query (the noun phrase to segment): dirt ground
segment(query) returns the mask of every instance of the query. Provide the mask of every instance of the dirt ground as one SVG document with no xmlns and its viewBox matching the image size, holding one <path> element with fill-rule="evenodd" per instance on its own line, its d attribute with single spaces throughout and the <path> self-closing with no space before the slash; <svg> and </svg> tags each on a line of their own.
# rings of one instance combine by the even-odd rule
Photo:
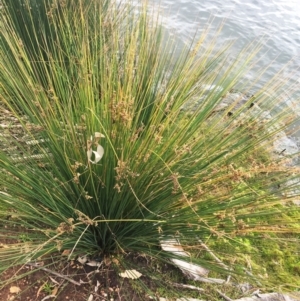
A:
<svg viewBox="0 0 300 301">
<path fill-rule="evenodd" d="M 15 300 L 26 301 L 39 301 L 52 300 L 61 301 L 65 300 L 72 301 L 124 301 L 122 300 L 142 301 L 151 300 L 145 293 L 139 293 L 134 290 L 132 283 L 136 281 L 142 282 L 147 285 L 148 279 L 144 276 L 137 280 L 133 280 L 125 278 L 121 278 L 111 266 L 107 265 L 103 262 L 100 267 L 92 267 L 78 263 L 77 261 L 63 261 L 57 264 L 49 266 L 47 264 L 39 268 L 29 265 L 20 266 L 12 268 L 3 273 L 0 277 L 1 282 L 10 279 L 14 279 L 19 275 L 26 273 L 28 274 L 23 278 L 10 283 L 0 290 L 0 301 L 7 301 Z"/>
</svg>

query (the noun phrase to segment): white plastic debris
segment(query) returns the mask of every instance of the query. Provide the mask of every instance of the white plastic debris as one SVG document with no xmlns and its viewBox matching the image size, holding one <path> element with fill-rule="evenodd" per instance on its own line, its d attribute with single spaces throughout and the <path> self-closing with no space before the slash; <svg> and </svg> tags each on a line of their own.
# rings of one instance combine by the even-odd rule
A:
<svg viewBox="0 0 300 301">
<path fill-rule="evenodd" d="M 210 271 L 198 265 L 191 263 L 186 262 L 186 261 L 175 258 L 170 260 L 177 266 L 177 267 L 181 269 L 184 274 L 189 278 L 195 280 L 201 280 L 206 277 Z M 190 257 L 189 253 L 185 252 L 182 247 L 178 240 L 174 239 L 166 239 L 160 241 L 161 247 L 164 251 L 170 252 L 177 256 L 186 257 Z"/>
<path fill-rule="evenodd" d="M 82 264 L 84 265 L 88 260 L 87 256 L 85 255 L 83 256 L 78 256 L 77 261 Z"/>
<path fill-rule="evenodd" d="M 87 262 L 86 261 L 86 265 L 88 265 L 94 267 L 100 267 L 102 264 L 103 263 L 98 261 L 92 260 Z"/>
<path fill-rule="evenodd" d="M 105 137 L 104 135 L 98 132 L 95 132 L 94 139 L 92 135 L 90 139 L 91 140 L 87 140 L 87 152 L 88 162 L 95 164 L 99 162 L 103 156 L 104 154 L 104 148 L 98 143 L 100 139 Z M 97 147 L 97 149 L 95 152 L 92 148 L 93 145 Z M 92 156 L 94 153 L 94 160 L 92 160 Z"/>
</svg>

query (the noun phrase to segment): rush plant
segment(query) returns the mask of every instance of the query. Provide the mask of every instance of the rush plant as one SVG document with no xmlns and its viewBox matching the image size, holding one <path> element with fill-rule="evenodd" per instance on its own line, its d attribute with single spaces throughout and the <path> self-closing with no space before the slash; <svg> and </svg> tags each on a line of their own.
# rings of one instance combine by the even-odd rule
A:
<svg viewBox="0 0 300 301">
<path fill-rule="evenodd" d="M 242 273 L 241 262 L 236 261 L 237 254 L 225 254 L 226 247 L 218 254 L 231 269 L 225 269 L 206 254 L 203 244 L 216 246 L 220 240 L 231 246 L 241 246 L 248 237 L 253 240 L 268 237 L 268 233 L 299 233 L 298 221 L 299 215 L 287 215 L 286 210 L 297 210 L 290 204 L 298 195 L 298 184 L 288 180 L 297 178 L 298 169 L 287 164 L 292 158 L 272 155 L 274 140 L 297 119 L 288 109 L 272 111 L 272 118 L 265 112 L 284 102 L 285 85 L 276 79 L 243 103 L 241 96 L 224 108 L 224 100 L 236 84 L 247 93 L 252 84 L 242 77 L 251 66 L 260 45 L 251 45 L 232 62 L 228 58 L 229 45 L 218 49 L 215 38 L 208 42 L 205 33 L 188 47 L 177 51 L 175 42 L 163 32 L 155 16 L 148 13 L 147 6 L 143 6 L 137 11 L 132 6 L 109 1 L 3 0 L 0 24 L 0 92 L 2 111 L 15 123 L 1 132 L 0 170 L 0 212 L 1 228 L 0 269 L 4 271 L 11 267 L 49 258 L 53 260 L 74 259 L 79 255 L 126 258 L 127 254 L 140 254 L 163 261 L 179 257 L 161 249 L 161 243 L 171 239 L 180 241 L 181 245 L 192 256 L 179 258 L 222 273 Z M 16 127 L 19 131 L 16 136 L 11 134 Z M 19 240 L 24 233 L 26 240 Z"/>
</svg>

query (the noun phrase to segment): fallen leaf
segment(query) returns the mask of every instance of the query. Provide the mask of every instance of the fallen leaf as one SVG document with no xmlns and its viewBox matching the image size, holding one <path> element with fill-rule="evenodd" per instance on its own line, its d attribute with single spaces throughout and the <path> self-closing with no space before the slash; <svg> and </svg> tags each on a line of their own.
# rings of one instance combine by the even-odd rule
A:
<svg viewBox="0 0 300 301">
<path fill-rule="evenodd" d="M 11 288 L 10 286 L 10 293 L 14 294 L 18 294 L 21 290 L 20 288 L 16 286 L 12 286 Z"/>
<path fill-rule="evenodd" d="M 106 256 L 105 256 L 103 260 L 103 261 L 105 265 L 106 266 L 110 266 L 112 261 L 110 257 Z"/>
<path fill-rule="evenodd" d="M 119 260 L 117 258 L 113 258 L 112 261 L 113 263 L 119 266 Z"/>
<path fill-rule="evenodd" d="M 58 285 L 59 285 L 59 282 L 54 279 L 51 277 L 49 277 L 52 282 Z"/>
<path fill-rule="evenodd" d="M 63 251 L 61 255 L 64 256 L 69 256 L 69 255 L 71 252 L 71 250 L 69 249 L 67 249 Z"/>
<path fill-rule="evenodd" d="M 120 276 L 124 278 L 137 279 L 141 277 L 142 275 L 142 274 L 135 270 L 125 270 L 125 272 L 123 273 L 119 273 L 119 277 Z"/>
<path fill-rule="evenodd" d="M 44 287 L 44 286 L 47 282 L 46 280 L 39 288 L 37 292 L 36 296 L 39 297 L 40 293 Z"/>
<path fill-rule="evenodd" d="M 94 299 L 92 294 L 91 293 L 87 301 L 93 301 L 93 299 Z"/>
<path fill-rule="evenodd" d="M 58 287 L 56 286 L 55 286 L 51 293 L 51 295 L 55 295 L 54 296 L 56 295 L 58 291 Z"/>
</svg>

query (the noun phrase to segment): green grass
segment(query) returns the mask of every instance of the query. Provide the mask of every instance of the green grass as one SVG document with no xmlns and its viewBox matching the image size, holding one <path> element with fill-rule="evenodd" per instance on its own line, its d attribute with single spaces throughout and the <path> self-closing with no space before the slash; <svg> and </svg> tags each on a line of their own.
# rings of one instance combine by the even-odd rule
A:
<svg viewBox="0 0 300 301">
<path fill-rule="evenodd" d="M 249 252 L 250 262 L 275 255 L 267 253 L 276 245 L 276 250 L 283 246 L 288 250 L 299 238 L 299 209 L 283 205 L 294 198 L 282 195 L 289 189 L 284 183 L 291 178 L 296 178 L 298 169 L 285 166 L 285 159 L 272 159 L 270 153 L 276 134 L 291 125 L 297 118 L 287 109 L 273 114 L 273 118 L 262 122 L 263 111 L 254 115 L 249 114 L 250 99 L 231 116 L 227 116 L 231 108 L 216 114 L 215 109 L 223 100 L 225 95 L 236 85 L 246 90 L 252 84 L 243 80 L 243 75 L 250 69 L 260 45 L 251 45 L 237 57 L 235 62 L 229 63 L 226 57 L 231 45 L 218 48 L 214 39 L 204 48 L 206 34 L 176 55 L 176 42 L 167 38 L 156 19 L 149 15 L 145 5 L 137 15 L 130 5 L 117 6 L 114 2 L 82 1 L 45 1 L 45 7 L 39 1 L 3 1 L 4 9 L 1 16 L 0 67 L 0 101 L 19 119 L 28 140 L 42 139 L 33 152 L 22 142 L 12 139 L 7 142 L 19 150 L 18 156 L 27 158 L 16 162 L 9 153 L 0 151 L 1 186 L 0 219 L 3 227 L 0 239 L 10 238 L 8 248 L 0 248 L 0 268 L 3 272 L 9 267 L 56 255 L 68 250 L 70 260 L 83 253 L 94 255 L 126 257 L 126 254 L 143 254 L 161 262 L 167 261 L 174 255 L 161 251 L 160 240 L 173 237 L 180 239 L 182 246 L 194 256 L 189 259 L 218 273 L 242 275 L 247 259 L 237 258 L 234 252 Z M 283 93 L 289 86 L 283 84 L 280 76 L 255 95 L 255 103 L 271 110 L 284 100 Z M 203 251 L 199 252 L 199 238 L 210 246 L 231 267 L 231 271 L 223 269 Z M 89 160 L 87 151 L 97 151 L 98 144 L 103 147 L 104 156 L 94 165 L 95 152 Z M 284 269 L 289 275 L 297 269 L 294 256 Z M 198 98 L 203 100 L 193 112 L 185 108 Z M 272 282 L 262 277 L 261 281 L 267 288 Z M 286 276 L 284 280 L 287 286 L 295 280 Z M 266 245 L 254 245 L 263 237 Z M 215 87 L 208 92 L 203 85 Z M 42 155 L 38 159 L 30 156 L 37 153 Z M 290 234 L 294 240 L 282 240 Z M 272 88 L 272 95 L 263 92 Z M 283 261 L 284 253 L 277 254 Z M 96 138 L 100 132 L 104 137 Z"/>
</svg>

